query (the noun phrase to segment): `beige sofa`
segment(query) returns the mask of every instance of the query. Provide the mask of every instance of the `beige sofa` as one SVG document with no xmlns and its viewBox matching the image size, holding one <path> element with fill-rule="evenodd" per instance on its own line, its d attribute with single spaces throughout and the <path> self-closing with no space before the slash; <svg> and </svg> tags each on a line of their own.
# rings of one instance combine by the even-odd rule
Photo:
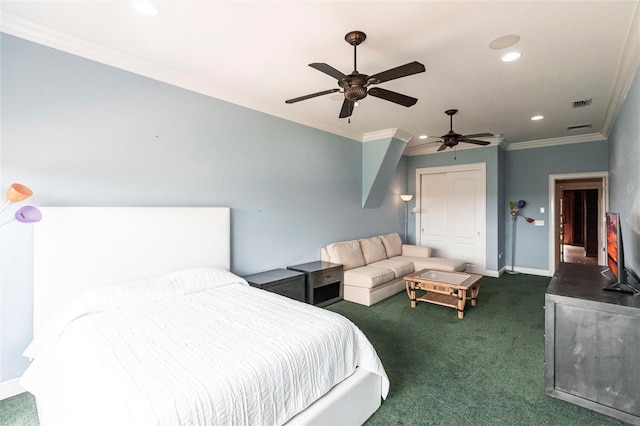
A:
<svg viewBox="0 0 640 426">
<path fill-rule="evenodd" d="M 452 272 L 456 271 L 461 272 L 466 270 L 466 263 L 460 260 L 431 257 L 431 247 L 403 244 L 397 233 L 384 235 L 364 239 L 332 243 L 321 249 L 321 260 L 329 262 L 342 264 L 344 269 L 344 299 L 350 301 L 364 305 L 370 306 L 403 290 L 405 286 L 403 277 L 408 274 L 421 269 L 432 269 Z"/>
</svg>

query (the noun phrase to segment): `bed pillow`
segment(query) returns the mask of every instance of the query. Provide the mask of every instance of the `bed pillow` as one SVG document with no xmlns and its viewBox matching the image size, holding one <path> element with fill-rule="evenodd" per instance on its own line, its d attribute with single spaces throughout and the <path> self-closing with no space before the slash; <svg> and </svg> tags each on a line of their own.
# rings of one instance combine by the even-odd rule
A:
<svg viewBox="0 0 640 426">
<path fill-rule="evenodd" d="M 393 233 L 389 234 L 380 236 L 385 249 L 387 257 L 389 258 L 402 255 L 402 241 L 397 233 Z"/>
<path fill-rule="evenodd" d="M 358 241 L 353 240 L 351 241 L 347 241 L 329 244 L 326 248 L 332 263 L 342 264 L 344 271 L 365 265 L 365 261 Z"/>
<path fill-rule="evenodd" d="M 367 264 L 387 259 L 387 257 L 385 249 L 381 239 L 378 237 L 373 237 L 371 238 L 358 240 L 363 254 L 364 259 Z"/>
</svg>

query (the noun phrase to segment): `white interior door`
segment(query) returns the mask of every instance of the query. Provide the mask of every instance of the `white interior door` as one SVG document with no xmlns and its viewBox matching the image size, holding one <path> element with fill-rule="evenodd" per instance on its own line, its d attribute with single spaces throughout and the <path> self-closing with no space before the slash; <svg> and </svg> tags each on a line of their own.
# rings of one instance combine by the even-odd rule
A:
<svg viewBox="0 0 640 426">
<path fill-rule="evenodd" d="M 431 168 L 418 170 L 420 202 L 417 225 L 418 225 L 419 244 L 432 247 L 434 256 L 461 259 L 467 263 L 467 271 L 482 274 L 486 273 L 486 262 L 485 209 L 486 205 L 485 174 L 484 164 L 473 165 Z"/>
<path fill-rule="evenodd" d="M 428 246 L 432 248 L 432 255 L 438 257 L 446 257 L 447 247 L 447 174 L 443 173 L 437 174 L 421 174 L 421 188 L 428 188 L 428 190 L 421 190 L 420 195 L 419 222 L 421 223 L 420 232 L 419 245 Z"/>
</svg>

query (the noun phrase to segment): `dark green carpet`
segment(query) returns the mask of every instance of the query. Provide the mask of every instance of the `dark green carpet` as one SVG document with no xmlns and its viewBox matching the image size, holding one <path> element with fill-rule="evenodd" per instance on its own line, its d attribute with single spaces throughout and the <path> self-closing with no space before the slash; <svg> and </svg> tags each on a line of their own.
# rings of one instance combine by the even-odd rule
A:
<svg viewBox="0 0 640 426">
<path fill-rule="evenodd" d="M 612 418 L 544 395 L 544 294 L 550 278 L 525 275 L 505 275 L 500 278 L 483 278 L 477 307 L 468 306 L 463 320 L 458 320 L 454 309 L 423 303 L 412 310 L 405 292 L 369 307 L 342 301 L 326 308 L 342 314 L 361 328 L 376 348 L 391 382 L 390 393 L 380 409 L 368 420 L 367 425 L 617 425 L 624 424 Z M 26 393 L 0 402 L 0 425 L 38 426 L 33 397 Z"/>
<path fill-rule="evenodd" d="M 577 406 L 546 396 L 544 389 L 544 294 L 550 280 L 546 277 L 504 274 L 500 279 L 483 277 L 477 307 L 471 307 L 468 301 L 463 320 L 459 320 L 455 309 L 421 302 L 412 310 L 406 293 L 400 293 L 371 307 L 366 307 L 342 301 L 327 308 L 348 317 L 364 332 L 377 350 L 390 379 L 390 393 L 380 409 L 368 420 L 367 425 L 604 425 L 625 423 Z"/>
<path fill-rule="evenodd" d="M 35 406 L 35 399 L 30 393 L 24 393 L 19 395 L 0 401 L 0 426 L 38 426 L 39 424 Z"/>
</svg>

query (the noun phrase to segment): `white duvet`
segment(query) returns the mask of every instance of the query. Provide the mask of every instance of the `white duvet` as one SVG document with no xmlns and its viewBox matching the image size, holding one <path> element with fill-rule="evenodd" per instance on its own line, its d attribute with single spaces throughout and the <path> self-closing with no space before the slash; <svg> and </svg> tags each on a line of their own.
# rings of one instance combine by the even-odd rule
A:
<svg viewBox="0 0 640 426">
<path fill-rule="evenodd" d="M 84 295 L 70 304 L 56 316 L 24 353 L 33 360 L 19 383 L 37 397 L 42 425 L 48 421 L 68 425 L 267 425 L 282 424 L 309 405 L 355 371 L 356 366 L 377 373 L 382 379 L 382 398 L 388 393 L 388 379 L 375 350 L 357 327 L 340 315 L 250 287 L 243 279 L 221 269 L 199 268 L 148 280 L 105 287 Z"/>
</svg>

